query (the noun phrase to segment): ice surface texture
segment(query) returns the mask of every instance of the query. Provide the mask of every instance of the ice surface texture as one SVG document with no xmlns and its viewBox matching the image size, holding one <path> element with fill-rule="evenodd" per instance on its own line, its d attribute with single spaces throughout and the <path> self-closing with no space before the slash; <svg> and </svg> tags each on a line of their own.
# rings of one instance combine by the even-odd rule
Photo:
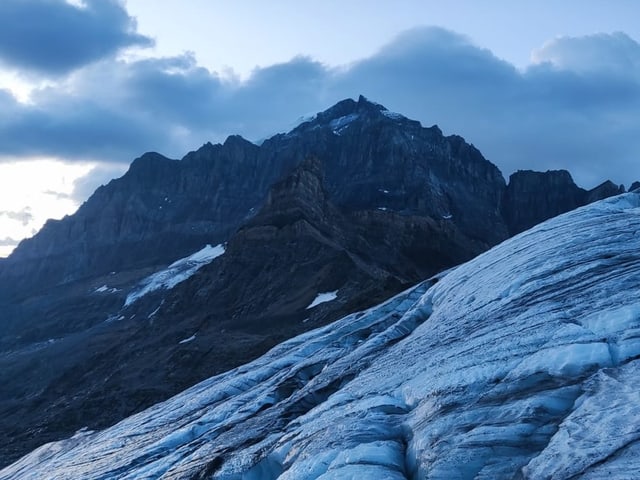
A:
<svg viewBox="0 0 640 480">
<path fill-rule="evenodd" d="M 640 194 L 630 193 L 584 207 L 549 221 L 519 235 L 439 278 L 427 281 L 377 307 L 287 341 L 254 362 L 208 380 L 103 432 L 84 432 L 66 441 L 46 445 L 0 472 L 0 479 L 39 478 L 74 479 L 171 479 L 194 478 L 239 479 L 333 479 L 364 478 L 387 479 L 637 478 L 640 467 L 640 278 Z"/>
</svg>

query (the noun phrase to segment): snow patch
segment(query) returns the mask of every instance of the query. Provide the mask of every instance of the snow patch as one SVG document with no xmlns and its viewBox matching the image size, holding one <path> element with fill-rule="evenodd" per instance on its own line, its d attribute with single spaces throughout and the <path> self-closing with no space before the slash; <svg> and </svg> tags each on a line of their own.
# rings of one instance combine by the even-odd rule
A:
<svg viewBox="0 0 640 480">
<path fill-rule="evenodd" d="M 293 130 L 302 125 L 313 121 L 317 118 L 317 113 L 309 113 L 299 117 L 286 128 L 288 131 Z"/>
<path fill-rule="evenodd" d="M 335 135 L 341 135 L 344 130 L 355 120 L 360 116 L 354 113 L 355 114 L 350 114 L 330 121 L 329 125 Z"/>
<path fill-rule="evenodd" d="M 332 301 L 337 298 L 338 289 L 334 291 L 330 292 L 319 293 L 309 306 L 306 307 L 306 309 L 310 309 L 320 304 Z"/>
<path fill-rule="evenodd" d="M 402 120 L 407 118 L 403 115 L 396 112 L 394 112 L 387 110 L 382 110 L 381 112 L 384 116 L 393 120 Z"/>
<path fill-rule="evenodd" d="M 162 300 L 160 304 L 157 308 L 150 313 L 147 318 L 150 319 L 156 315 L 157 314 L 164 303 L 164 300 Z"/>
<path fill-rule="evenodd" d="M 196 336 L 194 333 L 193 335 L 178 342 L 180 344 L 185 344 L 193 341 L 194 339 L 195 341 Z"/>
<path fill-rule="evenodd" d="M 149 293 L 161 289 L 170 289 L 192 276 L 199 269 L 224 253 L 224 246 L 220 244 L 214 247 L 209 245 L 189 256 L 178 260 L 165 269 L 153 274 L 141 281 L 139 285 L 127 296 L 124 306 L 129 306 L 140 298 Z"/>
<path fill-rule="evenodd" d="M 119 289 L 111 287 L 108 287 L 106 284 L 99 287 L 94 290 L 94 293 L 115 293 L 119 291 Z"/>
</svg>

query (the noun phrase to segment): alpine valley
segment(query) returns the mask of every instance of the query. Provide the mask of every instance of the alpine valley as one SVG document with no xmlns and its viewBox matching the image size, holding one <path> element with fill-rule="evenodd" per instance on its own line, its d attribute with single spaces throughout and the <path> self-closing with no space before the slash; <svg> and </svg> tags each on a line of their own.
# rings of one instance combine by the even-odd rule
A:
<svg viewBox="0 0 640 480">
<path fill-rule="evenodd" d="M 218 145 L 206 144 L 177 161 L 149 152 L 134 161 L 125 175 L 98 189 L 73 215 L 51 222 L 0 264 L 0 479 L 306 479 L 353 478 L 392 479 L 635 478 L 640 468 L 640 300 L 640 184 L 634 182 L 629 193 L 608 181 L 589 191 L 577 187 L 567 171 L 518 171 L 505 181 L 500 171 L 460 136 L 447 136 L 362 97 L 344 100 L 286 133 L 276 135 L 257 145 L 235 135 Z"/>
</svg>

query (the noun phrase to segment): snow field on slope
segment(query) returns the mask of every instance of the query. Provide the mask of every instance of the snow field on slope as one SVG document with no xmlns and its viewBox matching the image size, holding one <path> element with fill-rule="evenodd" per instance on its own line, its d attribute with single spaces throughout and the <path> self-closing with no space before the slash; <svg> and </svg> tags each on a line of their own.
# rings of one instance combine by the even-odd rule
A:
<svg viewBox="0 0 640 480">
<path fill-rule="evenodd" d="M 177 260 L 165 269 L 155 273 L 142 280 L 134 290 L 127 296 L 124 306 L 130 306 L 140 298 L 147 294 L 160 289 L 171 289 L 180 283 L 188 279 L 198 270 L 225 252 L 224 246 L 220 244 L 214 247 L 207 245 L 202 249 L 187 257 Z"/>
</svg>

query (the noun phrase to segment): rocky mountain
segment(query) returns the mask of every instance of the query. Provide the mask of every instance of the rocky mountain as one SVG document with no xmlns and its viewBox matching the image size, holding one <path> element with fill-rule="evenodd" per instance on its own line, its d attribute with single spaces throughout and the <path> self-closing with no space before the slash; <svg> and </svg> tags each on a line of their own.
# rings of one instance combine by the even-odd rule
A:
<svg viewBox="0 0 640 480">
<path fill-rule="evenodd" d="M 640 401 L 637 384 L 640 367 L 640 303 L 636 295 L 640 285 L 640 193 L 628 193 L 561 215 L 503 243 L 467 263 L 422 282 L 383 303 L 288 340 L 252 362 L 211 378 L 104 431 L 79 431 L 70 439 L 45 445 L 0 472 L 0 479 L 45 478 L 67 479 L 142 478 L 185 479 L 271 479 L 362 478 L 621 479 L 635 478 L 640 467 Z M 314 173 L 300 171 L 285 182 L 285 189 L 304 184 L 306 193 L 313 196 Z"/>
<path fill-rule="evenodd" d="M 499 203 L 504 181 L 498 169 L 459 136 L 444 137 L 438 127 L 426 128 L 362 97 L 357 101 L 345 100 L 288 133 L 274 136 L 257 146 L 237 136 L 229 137 L 223 145 L 208 144 L 177 162 L 154 153 L 146 154 L 134 161 L 126 175 L 99 189 L 72 217 L 48 223 L 37 236 L 22 243 L 4 264 L 0 273 L 4 296 L 19 295 L 111 271 L 162 264 L 189 253 L 205 242 L 223 242 L 263 201 L 270 186 L 308 155 L 316 155 L 324 162 L 329 196 L 337 206 L 351 210 L 379 207 L 406 213 L 434 216 L 456 215 L 456 222 L 467 235 L 491 245 L 505 238 L 506 232 L 500 218 Z M 485 215 L 495 228 L 477 220 L 479 215 Z"/>
<path fill-rule="evenodd" d="M 582 189 L 575 184 L 569 173 L 565 170 L 543 172 L 527 171 L 519 171 L 511 175 L 506 189 L 503 212 L 505 220 L 512 235 L 522 232 L 547 219 L 586 204 L 625 192 L 624 186 L 617 186 L 610 181 L 606 181 L 589 191 Z"/>
<path fill-rule="evenodd" d="M 459 136 L 444 136 L 437 126 L 428 128 L 361 97 L 356 101 L 346 99 L 287 133 L 276 135 L 258 146 L 234 135 L 219 145 L 207 144 L 178 161 L 151 152 L 135 160 L 126 174 L 102 187 L 72 216 L 49 222 L 37 236 L 21 243 L 13 255 L 0 263 L 0 383 L 0 464 L 6 464 L 47 441 L 68 437 L 81 428 L 104 428 L 211 376 L 250 361 L 291 336 L 325 325 L 352 312 L 374 306 L 411 285 L 472 258 L 529 225 L 615 191 L 609 184 L 582 195 L 566 173 L 516 174 L 507 186 L 499 170 Z"/>
</svg>

